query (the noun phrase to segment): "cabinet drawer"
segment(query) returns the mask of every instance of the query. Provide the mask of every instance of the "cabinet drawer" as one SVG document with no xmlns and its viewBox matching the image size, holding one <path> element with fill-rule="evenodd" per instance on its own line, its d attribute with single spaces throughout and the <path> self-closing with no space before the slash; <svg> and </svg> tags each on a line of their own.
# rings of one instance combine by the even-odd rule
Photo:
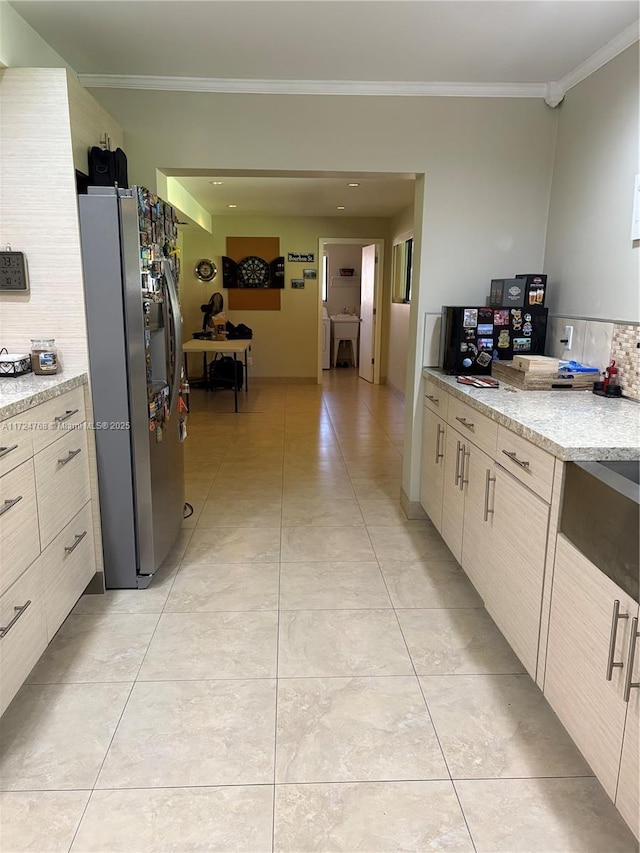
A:
<svg viewBox="0 0 640 853">
<path fill-rule="evenodd" d="M 498 433 L 496 461 L 518 479 L 542 497 L 547 503 L 551 502 L 555 461 L 555 457 L 500 425 Z"/>
<path fill-rule="evenodd" d="M 82 428 L 70 432 L 34 457 L 41 546 L 43 550 L 86 503 L 90 497 L 87 445 L 86 433 Z"/>
<path fill-rule="evenodd" d="M 40 552 L 33 460 L 29 459 L 17 468 L 0 478 L 0 550 L 2 558 L 0 562 L 0 595 L 4 592 L 36 558 Z"/>
<path fill-rule="evenodd" d="M 85 418 L 84 391 L 83 385 L 34 407 L 22 415 L 22 419 L 30 424 L 34 453 L 38 453 L 65 434 L 68 428 L 83 422 Z"/>
<path fill-rule="evenodd" d="M 497 423 L 468 405 L 452 396 L 449 400 L 447 421 L 466 438 L 490 456 L 495 456 L 498 428 Z"/>
<path fill-rule="evenodd" d="M 24 416 L 18 416 L 6 420 L 0 423 L 0 477 L 17 467 L 33 455 L 33 445 L 31 432 L 24 423 Z"/>
<path fill-rule="evenodd" d="M 47 639 L 43 600 L 42 581 L 40 561 L 36 561 L 0 599 L 0 626 L 7 630 L 0 638 L 0 714 L 4 712 L 46 647 Z"/>
<path fill-rule="evenodd" d="M 44 588 L 44 602 L 47 634 L 50 641 L 73 607 L 95 573 L 95 565 L 91 507 L 89 501 L 47 548 L 41 556 Z"/>
<path fill-rule="evenodd" d="M 447 416 L 448 402 L 450 395 L 437 386 L 433 381 L 425 380 L 424 405 L 444 420 Z"/>
</svg>

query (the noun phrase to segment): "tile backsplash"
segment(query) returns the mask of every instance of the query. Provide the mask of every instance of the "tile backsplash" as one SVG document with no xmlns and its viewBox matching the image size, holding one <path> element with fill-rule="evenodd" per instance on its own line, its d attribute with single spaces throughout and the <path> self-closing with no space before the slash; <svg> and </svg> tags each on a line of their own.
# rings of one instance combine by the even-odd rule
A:
<svg viewBox="0 0 640 853">
<path fill-rule="evenodd" d="M 614 329 L 611 356 L 615 360 L 620 372 L 620 383 L 625 394 L 640 401 L 640 347 L 640 326 L 628 324 L 615 324 Z"/>
</svg>

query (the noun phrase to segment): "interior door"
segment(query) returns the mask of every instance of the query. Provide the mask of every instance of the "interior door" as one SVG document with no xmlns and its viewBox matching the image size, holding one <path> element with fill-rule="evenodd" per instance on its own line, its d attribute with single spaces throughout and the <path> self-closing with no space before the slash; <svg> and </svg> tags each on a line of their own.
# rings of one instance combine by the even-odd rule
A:
<svg viewBox="0 0 640 853">
<path fill-rule="evenodd" d="M 375 323 L 375 311 L 376 275 L 377 270 L 376 257 L 377 248 L 375 244 L 362 247 L 361 278 L 361 305 L 360 314 L 361 318 L 359 352 L 359 376 L 363 379 L 372 383 L 374 379 Z"/>
</svg>

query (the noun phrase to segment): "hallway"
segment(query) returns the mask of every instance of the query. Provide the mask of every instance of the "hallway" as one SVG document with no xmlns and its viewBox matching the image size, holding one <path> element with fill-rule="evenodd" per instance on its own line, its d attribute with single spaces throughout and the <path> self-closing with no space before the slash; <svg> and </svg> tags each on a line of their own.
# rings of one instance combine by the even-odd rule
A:
<svg viewBox="0 0 640 853">
<path fill-rule="evenodd" d="M 402 402 L 385 386 L 367 385 L 351 370 L 331 370 L 323 387 L 253 382 L 234 415 L 232 392 L 193 392 L 185 449 L 187 498 L 194 508 L 175 547 L 149 589 L 82 597 L 5 715 L 0 726 L 0 851 L 162 853 L 200 850 L 224 853 L 431 850 L 520 853 L 609 853 L 638 850 L 634 839 L 538 690 L 489 618 L 470 583 L 429 521 L 407 521 L 399 505 L 404 412 Z"/>
</svg>

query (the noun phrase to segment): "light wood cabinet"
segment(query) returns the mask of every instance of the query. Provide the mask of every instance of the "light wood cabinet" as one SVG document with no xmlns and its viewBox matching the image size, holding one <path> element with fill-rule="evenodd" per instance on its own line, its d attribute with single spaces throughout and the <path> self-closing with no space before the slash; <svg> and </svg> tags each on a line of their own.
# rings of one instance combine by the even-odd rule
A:
<svg viewBox="0 0 640 853">
<path fill-rule="evenodd" d="M 463 436 L 449 425 L 446 432 L 442 510 L 441 535 L 457 561 L 460 563 L 462 558 L 462 539 L 466 484 L 464 474 L 466 459 L 466 448 Z"/>
<path fill-rule="evenodd" d="M 493 504 L 495 479 L 494 462 L 488 455 L 471 444 L 468 462 L 468 483 L 464 509 L 462 559 L 461 565 L 483 600 L 487 597 L 494 582 L 492 556 L 494 549 L 501 544 L 495 541 L 493 529 L 494 523 L 494 512 L 491 508 Z"/>
<path fill-rule="evenodd" d="M 638 614 L 638 605 L 595 566 L 563 536 L 559 534 L 556 550 L 544 694 L 609 795 L 614 800 L 629 823 L 634 819 L 637 835 L 638 805 L 638 689 L 632 690 L 629 703 L 625 701 L 625 683 L 628 673 L 632 621 Z"/>
<path fill-rule="evenodd" d="M 446 436 L 446 427 L 444 421 L 425 406 L 423 413 L 423 433 L 421 467 L 420 493 L 421 505 L 438 531 L 441 531 L 442 509 L 442 497 L 444 477 L 444 467 Z"/>
<path fill-rule="evenodd" d="M 0 536 L 1 550 L 0 573 L 0 594 L 4 593 L 40 553 L 33 459 L 28 459 L 24 463 L 0 478 Z"/>
<path fill-rule="evenodd" d="M 619 776 L 615 802 L 620 812 L 634 833 L 636 837 L 640 839 L 640 723 L 640 688 L 633 688 L 628 703 Z M 635 663 L 633 674 L 633 683 L 640 683 L 640 664 L 638 660 L 640 650 L 636 648 Z M 636 643 L 640 641 L 636 636 Z"/>
</svg>

